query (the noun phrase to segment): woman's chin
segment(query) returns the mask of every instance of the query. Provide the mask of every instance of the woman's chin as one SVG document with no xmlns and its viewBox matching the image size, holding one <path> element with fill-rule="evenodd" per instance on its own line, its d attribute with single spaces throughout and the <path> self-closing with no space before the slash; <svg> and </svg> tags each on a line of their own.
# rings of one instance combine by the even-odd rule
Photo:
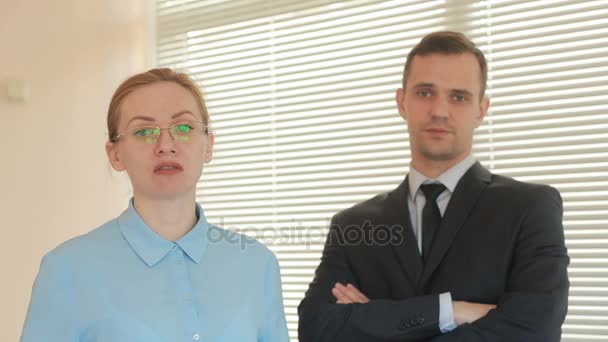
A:
<svg viewBox="0 0 608 342">
<path fill-rule="evenodd" d="M 164 188 L 157 188 L 153 190 L 149 191 L 135 191 L 134 194 L 135 198 L 144 198 L 148 200 L 159 200 L 163 201 L 168 200 L 187 199 L 191 199 L 195 198 L 196 188 L 191 187 L 187 188 L 185 187 L 181 188 L 173 187 L 166 187 Z"/>
</svg>

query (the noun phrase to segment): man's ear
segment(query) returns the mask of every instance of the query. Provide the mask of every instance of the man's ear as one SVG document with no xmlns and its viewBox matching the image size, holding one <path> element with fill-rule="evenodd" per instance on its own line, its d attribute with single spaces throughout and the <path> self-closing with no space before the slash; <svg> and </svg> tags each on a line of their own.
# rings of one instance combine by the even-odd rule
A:
<svg viewBox="0 0 608 342">
<path fill-rule="evenodd" d="M 405 98 L 404 100 L 405 95 L 405 91 L 403 88 L 399 88 L 396 92 L 396 101 L 400 115 L 406 122 L 407 120 L 407 112 L 405 106 Z"/>
<path fill-rule="evenodd" d="M 111 164 L 113 169 L 118 172 L 121 172 L 125 170 L 125 168 L 120 158 L 120 157 L 117 144 L 112 142 L 108 141 L 105 146 L 106 152 L 108 159 Z"/>
<path fill-rule="evenodd" d="M 208 133 L 207 138 L 207 148 L 205 154 L 205 160 L 204 158 L 205 163 L 207 163 L 211 162 L 213 155 L 214 136 L 213 133 Z"/>
<path fill-rule="evenodd" d="M 477 121 L 476 128 L 480 126 L 482 123 L 489 109 L 490 104 L 490 100 L 488 96 L 484 96 L 484 97 L 480 102 L 479 107 L 480 105 L 479 111 L 480 115 L 478 116 Z"/>
</svg>

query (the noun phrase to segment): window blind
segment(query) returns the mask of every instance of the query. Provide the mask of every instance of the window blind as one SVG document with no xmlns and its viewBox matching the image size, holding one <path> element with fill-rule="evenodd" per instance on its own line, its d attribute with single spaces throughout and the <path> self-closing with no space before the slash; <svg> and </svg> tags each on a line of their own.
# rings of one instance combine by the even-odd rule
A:
<svg viewBox="0 0 608 342">
<path fill-rule="evenodd" d="M 608 1 L 492 1 L 474 5 L 478 14 L 470 28 L 471 37 L 482 46 L 487 54 L 490 68 L 489 93 L 492 99 L 491 114 L 477 134 L 476 155 L 495 172 L 510 175 L 520 180 L 551 184 L 560 190 L 564 204 L 564 222 L 566 241 L 571 261 L 569 273 L 571 283 L 568 315 L 563 328 L 562 341 L 608 341 L 608 21 Z"/>
<path fill-rule="evenodd" d="M 207 165 L 196 195 L 211 222 L 259 239 L 277 254 L 281 267 L 285 308 L 291 339 L 297 340 L 297 307 L 318 265 L 330 218 L 335 212 L 396 186 L 406 174 L 410 156 L 407 129 L 396 108 L 393 92 L 400 86 L 402 70 L 407 53 L 426 33 L 445 29 L 462 31 L 474 40 L 485 53 L 489 63 L 488 93 L 492 104 L 484 124 L 476 132 L 474 153 L 492 171 L 525 181 L 551 184 L 560 190 L 563 198 L 565 233 L 571 261 L 569 272 L 571 283 L 569 313 L 563 328 L 563 341 L 608 340 L 608 21 L 608 1 L 476 1 L 280 0 L 156 0 L 157 64 L 187 71 L 199 81 L 206 96 L 216 140 L 213 163 Z"/>
</svg>

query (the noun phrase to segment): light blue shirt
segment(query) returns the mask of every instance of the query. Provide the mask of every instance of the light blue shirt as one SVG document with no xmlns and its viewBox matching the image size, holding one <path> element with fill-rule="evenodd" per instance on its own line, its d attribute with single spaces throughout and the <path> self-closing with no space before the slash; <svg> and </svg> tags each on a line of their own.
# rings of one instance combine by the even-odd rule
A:
<svg viewBox="0 0 608 342">
<path fill-rule="evenodd" d="M 162 238 L 146 225 L 135 209 L 132 200 L 129 207 L 117 218 L 86 234 L 66 242 L 44 256 L 33 288 L 31 300 L 21 338 L 21 342 L 60 341 L 100 342 L 251 341 L 275 341 L 285 342 L 289 341 L 283 306 L 279 267 L 275 255 L 263 245 L 245 236 L 227 231 L 207 223 L 202 208 L 197 204 L 198 221 L 191 231 L 175 242 Z"/>
<path fill-rule="evenodd" d="M 438 183 L 442 184 L 447 188 L 437 197 L 436 201 L 442 217 L 445 211 L 457 184 L 466 172 L 476 161 L 471 153 L 469 156 L 443 173 L 435 179 L 428 178 L 415 169 L 411 164 L 408 177 L 409 194 L 408 195 L 408 207 L 412 225 L 417 241 L 419 251 L 421 251 L 422 241 L 422 211 L 426 202 L 425 197 L 420 188 L 421 184 Z M 447 332 L 456 328 L 453 311 L 451 294 L 448 292 L 439 295 L 440 310 L 439 327 L 442 332 Z"/>
</svg>

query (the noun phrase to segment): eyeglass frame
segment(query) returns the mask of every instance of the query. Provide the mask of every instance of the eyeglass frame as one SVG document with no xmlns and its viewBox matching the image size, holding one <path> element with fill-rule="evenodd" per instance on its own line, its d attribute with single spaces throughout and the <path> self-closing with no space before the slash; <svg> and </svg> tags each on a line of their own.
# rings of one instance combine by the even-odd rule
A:
<svg viewBox="0 0 608 342">
<path fill-rule="evenodd" d="M 139 126 L 133 127 L 133 129 L 140 128 L 155 128 L 159 129 L 162 134 L 162 130 L 168 130 L 171 137 L 174 141 L 177 141 L 171 132 L 170 129 L 176 126 L 186 124 L 194 123 L 204 125 L 202 126 L 205 135 L 213 134 L 213 132 L 204 122 L 198 121 L 182 121 L 184 122 L 179 122 L 167 127 L 152 126 L 152 125 L 148 126 L 144 125 L 145 126 Z M 124 131 L 113 137 L 109 139 L 111 143 L 117 143 L 121 137 L 126 135 L 129 131 Z M 158 138 L 160 140 L 160 133 Z M 157 140 L 155 143 L 159 142 Z"/>
</svg>

